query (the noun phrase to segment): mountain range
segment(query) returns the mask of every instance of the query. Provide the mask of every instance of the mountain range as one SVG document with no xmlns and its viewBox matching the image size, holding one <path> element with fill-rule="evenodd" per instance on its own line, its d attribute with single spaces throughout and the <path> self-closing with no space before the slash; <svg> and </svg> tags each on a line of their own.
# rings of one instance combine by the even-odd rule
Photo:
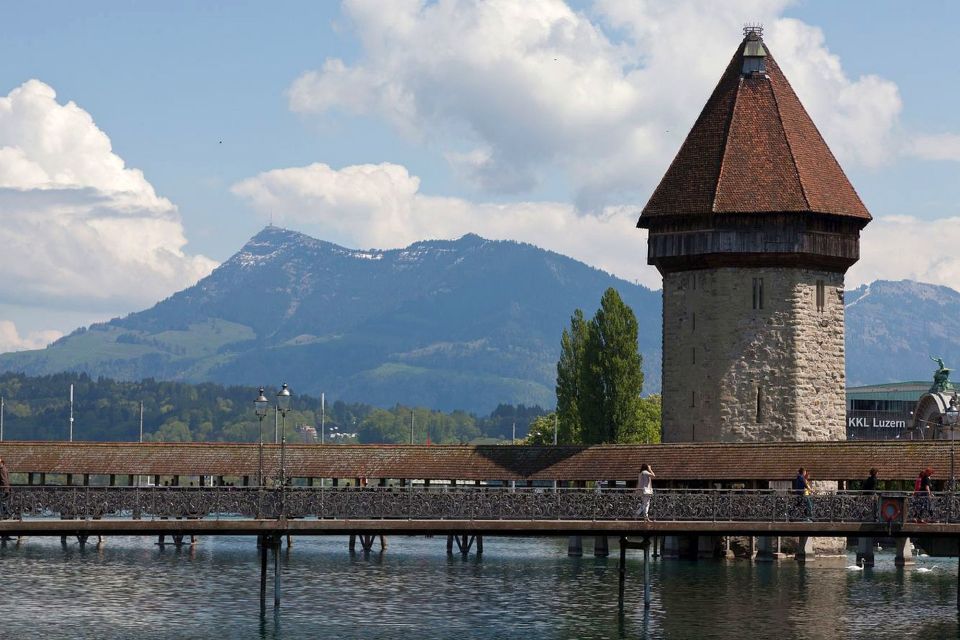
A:
<svg viewBox="0 0 960 640">
<path fill-rule="evenodd" d="M 269 225 L 205 279 L 143 311 L 78 330 L 42 350 L 0 354 L 0 369 L 36 375 L 72 371 L 124 380 L 149 378 L 250 385 L 288 383 L 298 392 L 389 407 L 395 403 L 486 413 L 501 403 L 553 406 L 555 373 L 561 333 L 576 307 L 592 316 L 605 289 L 613 286 L 637 316 L 640 329 L 638 345 L 644 359 L 645 392 L 660 391 L 661 294 L 564 256 L 513 241 L 491 241 L 472 234 L 453 241 L 424 241 L 396 250 L 353 250 Z M 877 281 L 845 293 L 848 386 L 929 378 L 934 367 L 928 356 L 941 356 L 948 364 L 960 362 L 960 294 L 949 287 L 906 281 Z"/>
<path fill-rule="evenodd" d="M 69 370 L 130 381 L 148 377 L 252 385 L 287 381 L 295 391 L 386 406 L 399 402 L 445 410 L 463 409 L 485 414 L 502 402 L 552 406 L 560 335 L 576 307 L 592 317 L 606 288 L 614 287 L 637 314 L 648 390 L 660 389 L 660 293 L 615 277 L 567 257 L 526 244 L 467 235 L 455 241 L 423 241 L 398 250 L 353 250 L 269 225 L 205 279 L 146 310 L 73 332 L 42 350 L 0 355 L 0 369 L 37 375 Z"/>
<path fill-rule="evenodd" d="M 904 280 L 898 281 L 876 281 L 845 293 L 847 374 L 848 386 L 912 380 L 932 380 L 932 372 L 938 367 L 930 360 L 931 355 L 942 357 L 948 366 L 960 367 L 960 293 L 949 287 Z"/>
</svg>

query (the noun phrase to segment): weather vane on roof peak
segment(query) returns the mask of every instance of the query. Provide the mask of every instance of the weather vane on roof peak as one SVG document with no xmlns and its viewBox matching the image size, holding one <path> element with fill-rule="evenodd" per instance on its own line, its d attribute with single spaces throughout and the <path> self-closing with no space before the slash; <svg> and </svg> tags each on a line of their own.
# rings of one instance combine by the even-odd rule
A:
<svg viewBox="0 0 960 640">
<path fill-rule="evenodd" d="M 762 39 L 763 31 L 763 25 L 760 23 L 746 23 L 743 27 L 743 33 L 745 38 L 750 39 Z"/>
</svg>

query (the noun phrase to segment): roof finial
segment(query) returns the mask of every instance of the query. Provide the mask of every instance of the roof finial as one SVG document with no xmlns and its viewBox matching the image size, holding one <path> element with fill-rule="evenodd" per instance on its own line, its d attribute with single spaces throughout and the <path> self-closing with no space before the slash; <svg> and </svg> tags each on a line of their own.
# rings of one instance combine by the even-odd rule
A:
<svg viewBox="0 0 960 640">
<path fill-rule="evenodd" d="M 743 32 L 745 39 L 752 40 L 762 40 L 763 32 L 763 27 L 762 23 L 746 23 L 743 27 Z"/>
</svg>

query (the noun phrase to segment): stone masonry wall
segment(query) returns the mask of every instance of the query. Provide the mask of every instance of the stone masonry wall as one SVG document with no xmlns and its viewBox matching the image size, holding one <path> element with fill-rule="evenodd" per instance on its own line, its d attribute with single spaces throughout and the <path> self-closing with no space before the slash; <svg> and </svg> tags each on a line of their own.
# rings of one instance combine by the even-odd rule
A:
<svg viewBox="0 0 960 640">
<path fill-rule="evenodd" d="M 792 268 L 728 268 L 670 273 L 663 278 L 663 432 L 665 442 L 712 441 L 830 440 L 844 438 L 845 394 L 843 300 L 843 274 Z M 754 278 L 763 279 L 763 309 L 753 309 Z M 823 310 L 817 308 L 816 281 L 824 281 Z"/>
</svg>

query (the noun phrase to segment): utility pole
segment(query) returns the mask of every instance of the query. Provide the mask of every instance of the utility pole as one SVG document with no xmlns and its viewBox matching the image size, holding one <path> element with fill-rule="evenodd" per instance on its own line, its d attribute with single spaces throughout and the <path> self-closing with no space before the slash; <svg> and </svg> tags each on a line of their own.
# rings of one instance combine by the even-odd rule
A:
<svg viewBox="0 0 960 640">
<path fill-rule="evenodd" d="M 555 446 L 558 445 L 558 416 L 556 412 L 555 414 L 555 418 L 554 441 L 553 443 Z"/>
<path fill-rule="evenodd" d="M 143 441 L 143 423 L 144 407 L 142 399 L 139 404 L 139 442 L 142 443 Z"/>
<path fill-rule="evenodd" d="M 512 440 L 511 444 L 514 445 L 516 444 L 516 427 L 515 420 L 512 425 Z"/>
<path fill-rule="evenodd" d="M 410 440 L 410 444 L 413 445 L 414 443 L 414 417 L 415 415 L 413 410 L 411 410 L 411 423 Z"/>
<path fill-rule="evenodd" d="M 324 444 L 325 440 L 325 393 L 321 392 L 321 444 Z"/>
<path fill-rule="evenodd" d="M 69 419 L 69 441 L 72 442 L 73 440 L 74 414 L 73 416 L 74 392 L 74 386 L 71 382 L 70 386 L 69 397 L 70 412 Z"/>
<path fill-rule="evenodd" d="M 4 398 L 0 395 L 0 442 L 4 441 L 3 440 L 3 432 L 4 410 Z"/>
</svg>

